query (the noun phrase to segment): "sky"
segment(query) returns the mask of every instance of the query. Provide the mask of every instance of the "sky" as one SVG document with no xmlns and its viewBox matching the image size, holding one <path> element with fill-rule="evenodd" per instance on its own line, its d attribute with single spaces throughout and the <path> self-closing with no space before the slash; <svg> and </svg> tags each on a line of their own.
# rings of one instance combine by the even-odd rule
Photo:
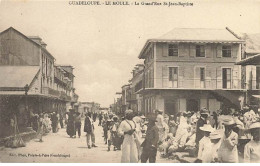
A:
<svg viewBox="0 0 260 166">
<path fill-rule="evenodd" d="M 214 0 L 194 1 L 183 0 L 180 2 L 193 2 L 194 6 L 190 7 L 174 6 L 175 7 L 157 6 L 83 6 L 69 5 L 68 0 L 50 1 L 13 0 L 0 0 L 0 32 L 12 26 L 19 31 L 28 36 L 40 36 L 47 45 L 47 48 L 56 59 L 57 64 L 67 65 L 68 64 L 74 66 L 75 84 L 76 92 L 79 96 L 79 101 L 94 101 L 100 103 L 102 107 L 107 107 L 114 102 L 115 93 L 121 91 L 121 87 L 131 79 L 131 72 L 136 64 L 144 62 L 137 58 L 147 39 L 159 37 L 175 28 L 223 28 L 228 27 L 235 32 L 260 33 L 260 1 L 252 0 Z M 135 0 L 141 2 L 148 2 L 148 0 Z M 178 2 L 177 0 L 168 0 L 166 1 Z M 164 0 L 153 0 L 158 2 Z"/>
</svg>

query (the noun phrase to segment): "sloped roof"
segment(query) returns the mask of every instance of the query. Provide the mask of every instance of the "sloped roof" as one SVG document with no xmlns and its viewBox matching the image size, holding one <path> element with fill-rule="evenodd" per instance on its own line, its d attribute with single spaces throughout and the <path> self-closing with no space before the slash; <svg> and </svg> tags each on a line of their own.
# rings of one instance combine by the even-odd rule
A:
<svg viewBox="0 0 260 166">
<path fill-rule="evenodd" d="M 238 65 L 243 65 L 241 66 L 250 65 L 260 65 L 260 54 L 258 54 L 253 56 L 252 56 L 248 58 L 242 60 L 236 63 Z"/>
<path fill-rule="evenodd" d="M 243 40 L 244 39 L 246 42 L 246 53 L 260 53 L 260 33 L 256 34 L 252 34 L 242 33 L 241 35 Z"/>
<path fill-rule="evenodd" d="M 168 42 L 172 41 L 181 42 L 199 42 L 218 43 L 241 43 L 245 41 L 241 39 L 234 32 L 227 28 L 225 29 L 216 29 L 196 28 L 176 28 L 158 38 L 148 39 L 140 53 L 138 57 L 143 58 L 142 54 L 151 42 Z"/>
<path fill-rule="evenodd" d="M 237 42 L 241 41 L 241 40 L 234 36 L 231 32 L 226 29 L 212 29 L 194 28 L 175 28 L 173 30 L 158 38 L 156 39 L 175 40 L 180 40 L 199 41 L 237 41 Z"/>
<path fill-rule="evenodd" d="M 26 84 L 30 85 L 35 76 L 39 70 L 41 68 L 38 66 L 0 66 L 0 77 L 1 75 L 0 83 L 0 87 L 3 88 L 7 88 L 5 87 L 12 88 L 23 88 Z"/>
<path fill-rule="evenodd" d="M 31 39 L 36 37 L 37 36 L 27 36 L 22 33 L 14 28 L 13 27 L 9 27 L 9 28 L 1 32 L 0 31 L 0 35 L 4 33 L 9 31 L 13 31 L 17 33 L 27 40 L 39 47 L 47 53 L 51 58 L 55 59 L 51 53 L 39 43 L 38 43 L 35 41 Z M 38 38 L 42 39 L 39 37 L 36 38 Z"/>
</svg>

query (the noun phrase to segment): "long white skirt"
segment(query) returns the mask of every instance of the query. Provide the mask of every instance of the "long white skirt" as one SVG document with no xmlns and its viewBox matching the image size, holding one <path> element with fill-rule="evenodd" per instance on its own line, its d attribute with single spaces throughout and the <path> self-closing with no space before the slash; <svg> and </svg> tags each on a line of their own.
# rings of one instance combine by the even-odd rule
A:
<svg viewBox="0 0 260 166">
<path fill-rule="evenodd" d="M 134 138 L 133 134 L 132 136 L 131 136 L 127 134 L 125 135 L 124 136 L 124 140 L 122 146 L 122 150 L 121 163 L 137 163 L 138 161 L 138 152 L 137 148 Z"/>
</svg>

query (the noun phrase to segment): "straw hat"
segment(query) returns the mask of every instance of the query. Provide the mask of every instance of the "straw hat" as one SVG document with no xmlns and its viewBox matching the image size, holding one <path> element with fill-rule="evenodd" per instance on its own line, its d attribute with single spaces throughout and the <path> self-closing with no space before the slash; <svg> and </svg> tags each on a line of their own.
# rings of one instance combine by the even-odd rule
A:
<svg viewBox="0 0 260 166">
<path fill-rule="evenodd" d="M 216 130 L 210 126 L 212 125 L 208 124 L 203 125 L 205 126 L 200 127 L 200 130 L 210 132 L 212 132 Z"/>
<path fill-rule="evenodd" d="M 219 139 L 223 137 L 223 131 L 221 130 L 216 130 L 213 132 L 211 132 L 209 138 L 212 139 Z"/>
<path fill-rule="evenodd" d="M 143 119 L 147 118 L 146 117 L 142 115 L 141 118 Z"/>
<path fill-rule="evenodd" d="M 126 114 L 132 114 L 133 112 L 133 110 L 129 109 L 130 110 L 126 110 L 125 113 Z"/>
<path fill-rule="evenodd" d="M 236 125 L 236 124 L 233 118 L 231 117 L 227 117 L 223 119 L 222 120 L 223 125 L 228 126 L 232 125 Z"/>
<path fill-rule="evenodd" d="M 156 108 L 155 112 L 162 113 L 163 113 L 163 110 L 157 109 Z"/>
<path fill-rule="evenodd" d="M 249 127 L 249 129 L 251 129 L 260 128 L 260 122 L 254 122 L 256 123 L 252 123 Z"/>
<path fill-rule="evenodd" d="M 113 118 L 113 120 L 118 120 L 118 117 L 115 115 Z"/>
<path fill-rule="evenodd" d="M 209 115 L 209 111 L 205 108 L 203 108 L 200 110 L 200 114 L 204 114 Z"/>
</svg>

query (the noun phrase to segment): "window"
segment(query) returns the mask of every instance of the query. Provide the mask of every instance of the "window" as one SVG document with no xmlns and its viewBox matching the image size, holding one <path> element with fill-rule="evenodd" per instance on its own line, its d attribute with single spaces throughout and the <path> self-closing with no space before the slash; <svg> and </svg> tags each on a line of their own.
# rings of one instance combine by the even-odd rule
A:
<svg viewBox="0 0 260 166">
<path fill-rule="evenodd" d="M 231 46 L 222 46 L 222 57 L 231 57 Z"/>
<path fill-rule="evenodd" d="M 197 45 L 196 48 L 196 57 L 205 57 L 205 49 L 204 45 Z"/>
<path fill-rule="evenodd" d="M 169 67 L 169 81 L 173 82 L 172 83 L 172 87 L 176 87 L 174 88 L 178 87 L 178 68 L 176 67 Z"/>
<path fill-rule="evenodd" d="M 223 80 L 222 84 L 224 89 L 230 89 L 231 87 L 231 69 L 229 68 L 223 68 L 222 71 L 222 82 Z"/>
<path fill-rule="evenodd" d="M 168 56 L 178 56 L 178 45 L 176 44 L 169 44 L 168 47 Z"/>
<path fill-rule="evenodd" d="M 205 68 L 200 68 L 200 88 L 205 88 Z"/>
</svg>

